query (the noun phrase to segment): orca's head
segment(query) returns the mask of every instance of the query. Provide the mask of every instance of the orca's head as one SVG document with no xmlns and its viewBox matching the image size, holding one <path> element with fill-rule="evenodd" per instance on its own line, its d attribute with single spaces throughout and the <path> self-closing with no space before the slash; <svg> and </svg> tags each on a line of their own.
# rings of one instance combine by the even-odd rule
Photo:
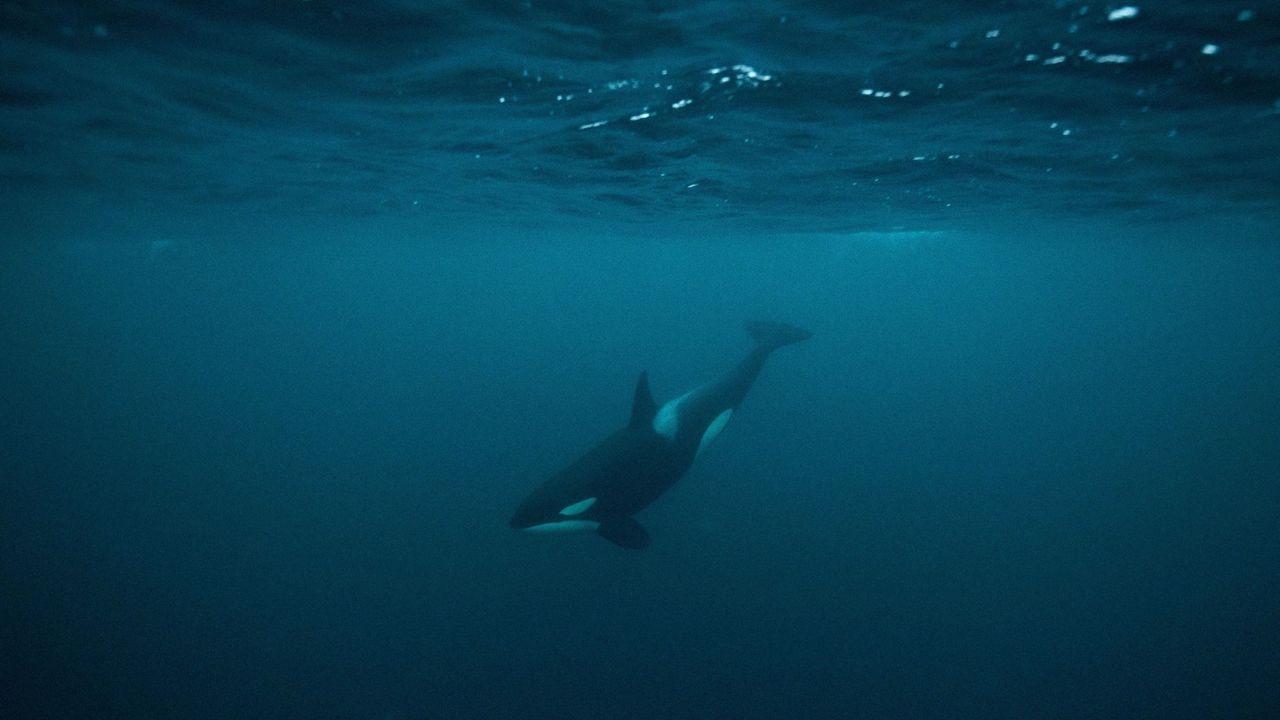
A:
<svg viewBox="0 0 1280 720">
<path fill-rule="evenodd" d="M 593 518 L 590 511 L 597 501 L 596 497 L 579 498 L 566 501 L 561 498 L 551 498 L 535 492 L 524 501 L 516 510 L 509 523 L 512 528 L 535 533 L 558 533 L 582 531 L 593 531 L 599 527 L 599 521 Z"/>
</svg>

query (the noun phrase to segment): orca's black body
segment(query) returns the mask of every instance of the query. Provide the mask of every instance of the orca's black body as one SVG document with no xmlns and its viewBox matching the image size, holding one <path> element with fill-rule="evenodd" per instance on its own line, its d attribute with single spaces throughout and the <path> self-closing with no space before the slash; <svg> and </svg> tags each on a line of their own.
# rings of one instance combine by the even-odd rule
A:
<svg viewBox="0 0 1280 720">
<path fill-rule="evenodd" d="M 649 535 L 632 517 L 664 493 L 689 469 L 700 450 L 715 438 L 745 396 L 770 353 L 777 348 L 809 338 L 811 333 L 783 323 L 749 322 L 746 327 L 757 345 L 734 369 L 718 381 L 696 389 L 658 407 L 650 392 L 646 373 L 642 372 L 636 384 L 630 422 L 562 471 L 546 481 L 521 503 L 510 523 L 513 528 L 537 532 L 592 530 L 620 547 L 636 549 L 649 545 Z"/>
</svg>

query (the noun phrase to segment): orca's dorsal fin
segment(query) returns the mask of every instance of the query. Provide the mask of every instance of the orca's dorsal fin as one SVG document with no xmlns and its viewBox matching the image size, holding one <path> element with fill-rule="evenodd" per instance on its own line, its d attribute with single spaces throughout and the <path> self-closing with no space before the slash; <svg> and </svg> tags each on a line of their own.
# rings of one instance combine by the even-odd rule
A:
<svg viewBox="0 0 1280 720">
<path fill-rule="evenodd" d="M 642 371 L 638 378 L 635 389 L 629 426 L 634 429 L 650 426 L 657 412 L 657 406 L 650 391 L 647 376 L 647 371 Z"/>
<path fill-rule="evenodd" d="M 613 515 L 602 518 L 596 532 L 603 538 L 622 548 L 635 550 L 647 547 L 650 543 L 650 537 L 646 530 L 632 517 L 623 515 Z"/>
</svg>

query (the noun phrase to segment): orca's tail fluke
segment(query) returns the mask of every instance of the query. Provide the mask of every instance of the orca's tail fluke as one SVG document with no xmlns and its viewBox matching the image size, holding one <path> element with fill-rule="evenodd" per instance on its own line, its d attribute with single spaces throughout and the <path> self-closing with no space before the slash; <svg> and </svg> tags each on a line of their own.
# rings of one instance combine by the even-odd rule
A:
<svg viewBox="0 0 1280 720">
<path fill-rule="evenodd" d="M 803 341 L 811 337 L 812 333 L 808 331 L 785 323 L 765 321 L 748 321 L 745 325 L 746 329 L 759 347 L 771 351 L 783 346 Z"/>
</svg>

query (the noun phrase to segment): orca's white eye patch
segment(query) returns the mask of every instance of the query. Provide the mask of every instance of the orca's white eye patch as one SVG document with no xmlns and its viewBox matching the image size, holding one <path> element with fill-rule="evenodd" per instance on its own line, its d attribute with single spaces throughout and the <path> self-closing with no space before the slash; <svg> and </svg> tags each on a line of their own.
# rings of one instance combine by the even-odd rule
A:
<svg viewBox="0 0 1280 720">
<path fill-rule="evenodd" d="M 578 515 L 584 512 L 594 505 L 597 500 L 597 497 L 589 497 L 585 499 L 567 506 L 559 511 L 559 515 L 570 516 Z"/>
</svg>

